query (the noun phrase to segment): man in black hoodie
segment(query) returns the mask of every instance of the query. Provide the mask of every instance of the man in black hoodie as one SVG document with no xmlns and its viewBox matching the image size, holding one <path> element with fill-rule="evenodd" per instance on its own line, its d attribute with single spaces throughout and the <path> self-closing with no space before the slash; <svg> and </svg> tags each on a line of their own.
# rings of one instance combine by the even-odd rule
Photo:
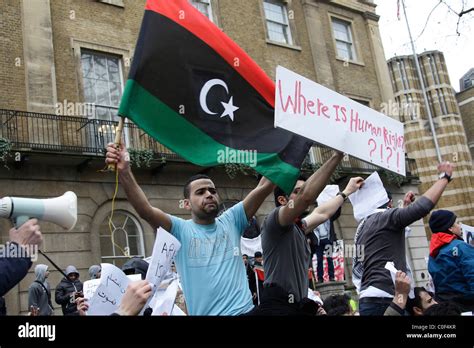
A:
<svg viewBox="0 0 474 348">
<path fill-rule="evenodd" d="M 79 278 L 79 274 L 75 266 L 70 265 L 66 269 L 65 273 L 67 277 L 62 279 L 56 288 L 55 295 L 55 299 L 56 303 L 62 306 L 62 310 L 64 315 L 78 315 L 75 299 L 83 296 L 83 285 Z"/>
</svg>

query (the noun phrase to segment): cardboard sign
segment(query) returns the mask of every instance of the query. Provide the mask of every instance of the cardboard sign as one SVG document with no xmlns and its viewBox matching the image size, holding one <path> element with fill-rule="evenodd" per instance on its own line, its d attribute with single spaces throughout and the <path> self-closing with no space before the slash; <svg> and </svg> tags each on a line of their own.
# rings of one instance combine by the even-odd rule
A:
<svg viewBox="0 0 474 348">
<path fill-rule="evenodd" d="M 275 118 L 275 127 L 283 128 L 327 146 L 349 154 L 360 159 L 402 175 L 406 176 L 405 163 L 405 144 L 403 124 L 372 109 L 348 98 L 310 80 L 289 70 L 279 66 L 276 75 Z"/>
</svg>

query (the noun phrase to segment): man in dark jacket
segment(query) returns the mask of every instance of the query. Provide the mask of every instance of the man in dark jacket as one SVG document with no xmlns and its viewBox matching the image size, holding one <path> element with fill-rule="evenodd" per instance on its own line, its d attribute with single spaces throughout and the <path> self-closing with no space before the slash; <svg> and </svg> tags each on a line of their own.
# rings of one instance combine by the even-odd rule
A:
<svg viewBox="0 0 474 348">
<path fill-rule="evenodd" d="M 10 242 L 5 245 L 0 245 L 0 296 L 4 295 L 24 278 L 32 264 L 31 257 L 34 256 L 30 253 L 34 250 L 30 247 L 42 245 L 42 237 L 38 223 L 36 219 L 29 220 L 17 229 L 13 227 L 9 232 Z"/>
<path fill-rule="evenodd" d="M 38 264 L 35 268 L 35 273 L 36 279 L 30 286 L 28 294 L 28 308 L 32 310 L 31 306 L 38 310 L 38 316 L 48 316 L 52 315 L 53 311 L 51 300 L 51 293 L 49 284 L 46 279 L 47 279 L 49 275 L 48 266 L 43 264 Z"/>
<path fill-rule="evenodd" d="M 433 233 L 430 244 L 430 254 L 428 266 L 428 270 L 432 277 L 434 282 L 436 299 L 440 302 L 452 301 L 461 307 L 463 311 L 474 311 L 474 247 L 464 242 L 462 238 L 462 232 L 460 224 L 456 222 L 457 217 L 453 212 L 446 210 L 439 210 L 432 213 L 429 222 L 430 228 Z"/>
<path fill-rule="evenodd" d="M 140 274 L 141 276 L 141 280 L 145 280 L 149 265 L 146 261 L 137 257 L 134 257 L 127 261 L 122 267 L 122 271 L 127 275 Z"/>
<path fill-rule="evenodd" d="M 56 288 L 55 295 L 55 299 L 56 303 L 62 305 L 62 310 L 64 315 L 78 315 L 77 308 L 75 301 L 76 297 L 82 297 L 83 284 L 79 279 L 79 273 L 75 266 L 70 265 L 66 269 L 66 274 L 67 278 L 63 278 L 60 282 Z"/>
</svg>

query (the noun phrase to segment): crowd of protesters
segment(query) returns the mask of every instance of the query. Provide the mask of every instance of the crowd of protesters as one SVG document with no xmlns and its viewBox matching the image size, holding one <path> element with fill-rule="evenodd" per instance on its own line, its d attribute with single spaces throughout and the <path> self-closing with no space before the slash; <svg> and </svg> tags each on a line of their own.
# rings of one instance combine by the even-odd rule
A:
<svg viewBox="0 0 474 348">
<path fill-rule="evenodd" d="M 108 146 L 106 163 L 116 165 L 120 181 L 130 202 L 140 216 L 156 229 L 162 227 L 180 241 L 182 249 L 190 252 L 178 252 L 175 260 L 188 315 L 386 315 L 453 315 L 474 311 L 474 247 L 464 242 L 457 217 L 452 211 L 438 210 L 431 213 L 428 223 L 433 234 L 430 245 L 428 269 L 434 284 L 434 294 L 423 287 L 415 287 L 405 254 L 405 231 L 410 224 L 430 214 L 453 176 L 453 165 L 448 162 L 441 163 L 437 169 L 443 174 L 416 202 L 411 191 L 405 197 L 403 207 L 393 208 L 391 198 L 360 221 L 355 232 L 355 245 L 364 245 L 364 258 L 355 258 L 353 265 L 353 280 L 358 296 L 352 296 L 348 293 L 322 298 L 316 290 L 318 282 L 323 282 L 323 250 L 336 240 L 333 222 L 339 217 L 341 207 L 348 197 L 365 185 L 362 177 L 351 178 L 346 187 L 330 200 L 312 209 L 313 204 L 326 185 L 343 157 L 342 153 L 337 152 L 309 178 L 299 178 L 289 196 L 263 176 L 255 188 L 239 203 L 219 214 L 219 195 L 213 181 L 205 175 L 192 176 L 184 185 L 184 208 L 190 212 L 192 219 L 186 220 L 170 215 L 151 205 L 136 181 L 130 168 L 125 147 Z M 86 315 L 89 304 L 84 298 L 83 287 L 77 267 L 70 265 L 62 272 L 64 277 L 55 288 L 54 300 L 61 308 L 63 315 Z M 151 293 L 151 287 L 145 279 L 148 263 L 140 259 L 132 259 L 121 267 L 125 274 L 141 274 L 142 281 L 131 282 L 115 315 L 136 315 L 141 312 Z M 28 306 L 31 315 L 53 316 L 54 308 L 48 276 L 50 271 L 49 265 L 37 264 L 34 269 L 35 279 L 28 290 Z M 256 224 L 255 214 L 266 198 L 273 192 L 276 206 L 264 220 L 261 229 L 262 250 L 250 256 L 237 254 L 234 250 L 240 250 L 240 239 L 250 222 Z M 0 296 L 4 295 L 25 276 L 32 264 L 31 258 L 26 254 L 20 258 L 0 257 Z M 42 237 L 38 221 L 33 219 L 19 227 L 10 229 L 10 241 L 7 246 L 13 251 L 27 251 L 29 245 L 41 245 Z M 89 279 L 101 279 L 101 266 L 92 265 L 89 270 Z M 327 255 L 329 281 L 335 281 L 332 255 Z M 387 262 L 392 262 L 397 271 L 394 277 L 386 267 Z M 317 260 L 317 274 L 313 273 L 312 262 L 314 254 Z M 208 247 L 196 242 L 204 240 L 212 245 Z"/>
</svg>

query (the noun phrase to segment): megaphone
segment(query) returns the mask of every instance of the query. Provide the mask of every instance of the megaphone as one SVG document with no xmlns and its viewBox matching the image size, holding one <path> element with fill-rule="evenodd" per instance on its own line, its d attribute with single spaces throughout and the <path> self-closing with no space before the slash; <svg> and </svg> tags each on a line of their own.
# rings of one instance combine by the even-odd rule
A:
<svg viewBox="0 0 474 348">
<path fill-rule="evenodd" d="M 38 199 L 14 197 L 5 197 L 0 200 L 0 217 L 7 218 L 11 218 L 17 228 L 29 219 L 33 218 L 54 223 L 70 231 L 75 225 L 77 221 L 77 195 L 73 192 L 69 191 L 59 197 L 47 199 Z"/>
</svg>

